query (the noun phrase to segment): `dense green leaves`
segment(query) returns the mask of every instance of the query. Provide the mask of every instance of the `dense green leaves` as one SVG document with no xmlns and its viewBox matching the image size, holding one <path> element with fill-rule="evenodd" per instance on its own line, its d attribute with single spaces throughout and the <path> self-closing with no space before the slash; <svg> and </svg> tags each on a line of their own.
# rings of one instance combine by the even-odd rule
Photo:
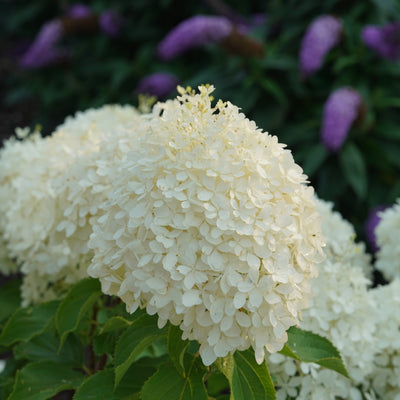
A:
<svg viewBox="0 0 400 400">
<path fill-rule="evenodd" d="M 14 279 L 2 285 L 0 292 L 0 322 L 7 318 L 20 306 L 21 302 L 20 290 L 21 280 L 19 279 Z"/>
<path fill-rule="evenodd" d="M 57 311 L 55 319 L 58 331 L 61 336 L 61 344 L 63 343 L 69 333 L 75 330 L 82 319 L 85 315 L 92 307 L 101 294 L 100 288 L 100 284 L 98 280 L 88 278 L 81 281 L 71 289 L 61 303 Z"/>
<path fill-rule="evenodd" d="M 90 377 L 78 388 L 73 400 L 130 400 L 134 399 L 135 393 L 138 393 L 147 379 L 156 371 L 156 359 L 141 359 L 140 363 L 133 363 L 116 389 L 114 387 L 114 380 L 115 376 L 113 370 L 108 370 L 100 371 Z"/>
<path fill-rule="evenodd" d="M 362 154 L 358 148 L 352 143 L 347 143 L 343 148 L 340 154 L 340 162 L 344 176 L 359 198 L 364 199 L 367 193 L 367 169 Z"/>
<path fill-rule="evenodd" d="M 84 378 L 83 372 L 73 369 L 72 365 L 58 363 L 50 361 L 40 361 L 29 364 L 20 370 L 17 375 L 14 389 L 8 400 L 45 400 L 50 398 L 61 391 L 76 388 Z"/>
<path fill-rule="evenodd" d="M 134 321 L 129 327 L 121 336 L 117 343 L 115 351 L 115 370 L 116 376 L 115 385 L 118 386 L 118 385 L 132 363 L 140 356 L 142 352 L 159 338 L 167 333 L 167 328 L 159 329 L 157 325 L 157 317 L 144 314 Z"/>
<path fill-rule="evenodd" d="M 325 338 L 311 332 L 305 331 L 295 327 L 291 327 L 288 331 L 288 340 L 281 353 L 285 355 L 296 359 L 300 361 L 309 362 L 313 362 L 325 367 L 333 370 L 347 377 L 349 377 L 348 373 L 344 365 L 339 352 L 328 339 Z"/>
<path fill-rule="evenodd" d="M 52 302 L 44 303 L 34 307 L 23 308 L 19 309 L 12 315 L 3 329 L 0 336 L 0 345 L 5 346 L 9 346 L 18 341 L 27 341 L 37 334 L 43 331 L 51 321 L 58 307 L 59 303 L 57 300 Z"/>
<path fill-rule="evenodd" d="M 227 378 L 230 383 L 231 389 L 231 400 L 271 400 L 276 398 L 275 390 L 266 363 L 257 364 L 253 349 L 237 352 L 222 359 L 217 361 L 217 365 Z"/>
<path fill-rule="evenodd" d="M 185 371 L 183 376 L 174 368 L 173 364 L 168 363 L 161 366 L 158 370 L 145 384 L 142 391 L 142 400 L 152 400 L 156 399 L 175 400 L 207 400 L 208 396 L 203 382 L 203 378 L 206 370 L 199 358 L 195 356 L 187 355 L 185 358 Z"/>
<path fill-rule="evenodd" d="M 184 375 L 184 357 L 185 351 L 188 345 L 189 345 L 189 341 L 182 341 L 182 332 L 180 328 L 171 324 L 168 331 L 168 341 L 167 343 L 169 356 L 175 367 L 178 372 L 182 375 Z"/>
</svg>

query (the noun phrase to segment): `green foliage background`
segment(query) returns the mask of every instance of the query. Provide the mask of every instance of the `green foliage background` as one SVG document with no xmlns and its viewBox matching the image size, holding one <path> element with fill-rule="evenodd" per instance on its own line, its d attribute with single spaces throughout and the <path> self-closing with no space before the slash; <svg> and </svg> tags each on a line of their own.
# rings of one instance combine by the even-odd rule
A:
<svg viewBox="0 0 400 400">
<path fill-rule="evenodd" d="M 96 1 L 86 2 L 98 13 L 110 7 L 124 15 L 125 23 L 119 37 L 112 38 L 98 32 L 70 35 L 61 44 L 72 51 L 72 59 L 67 63 L 37 70 L 22 70 L 16 67 L 11 56 L 20 43 L 36 35 L 43 23 L 64 13 L 70 2 L 46 0 L 27 2 L 16 0 L 2 2 L 0 15 L 2 56 L 2 81 L 3 107 L 35 107 L 29 123 L 40 123 L 48 134 L 66 116 L 87 108 L 113 102 L 138 104 L 133 91 L 141 78 L 152 72 L 170 72 L 179 76 L 181 86 L 213 83 L 217 88 L 215 97 L 230 101 L 242 108 L 244 113 L 263 129 L 278 136 L 293 152 L 295 159 L 305 170 L 320 197 L 334 201 L 336 208 L 355 225 L 359 237 L 363 238 L 363 224 L 371 207 L 380 204 L 392 204 L 400 194 L 400 134 L 399 130 L 400 84 L 400 63 L 381 59 L 363 44 L 360 38 L 361 28 L 367 24 L 382 24 L 400 18 L 399 3 L 394 0 L 347 1 L 339 0 L 317 1 L 281 0 L 244 2 L 237 0 L 226 1 L 236 12 L 247 18 L 257 13 L 266 15 L 266 23 L 250 33 L 264 44 L 265 54 L 262 58 L 244 58 L 229 53 L 220 47 L 212 45 L 192 50 L 169 62 L 163 62 L 156 55 L 156 46 L 169 31 L 181 21 L 196 14 L 215 14 L 210 1 L 192 2 L 177 0 Z M 353 127 L 342 150 L 336 154 L 331 154 L 324 149 L 319 140 L 323 104 L 332 91 L 340 86 L 352 86 L 363 95 L 366 116 Z M 342 18 L 344 30 L 340 44 L 330 52 L 321 70 L 307 80 L 300 79 L 298 57 L 302 36 L 312 20 L 322 14 L 331 14 Z"/>
</svg>

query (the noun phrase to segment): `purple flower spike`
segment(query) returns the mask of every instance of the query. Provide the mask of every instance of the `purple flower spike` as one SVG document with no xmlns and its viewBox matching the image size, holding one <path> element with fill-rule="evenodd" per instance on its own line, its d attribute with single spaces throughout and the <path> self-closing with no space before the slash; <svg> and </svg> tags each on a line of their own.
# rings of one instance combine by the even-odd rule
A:
<svg viewBox="0 0 400 400">
<path fill-rule="evenodd" d="M 173 29 L 162 41 L 158 46 L 158 54 L 160 58 L 166 61 L 174 58 L 186 51 L 192 48 L 204 45 L 208 43 L 217 43 L 229 35 L 233 29 L 233 25 L 227 18 L 215 16 L 207 16 L 197 15 L 182 22 Z"/>
<path fill-rule="evenodd" d="M 361 109 L 362 101 L 361 97 L 357 91 L 351 88 L 340 88 L 333 92 L 329 97 L 324 105 L 321 138 L 323 143 L 326 148 L 334 152 L 340 149 L 347 136 L 349 130 L 353 123 L 357 118 Z"/>
<path fill-rule="evenodd" d="M 400 54 L 400 22 L 395 23 L 391 23 L 381 27 L 370 25 L 363 28 L 361 35 L 361 37 L 365 45 L 369 47 L 382 57 L 393 61 L 397 60 Z"/>
<path fill-rule="evenodd" d="M 303 76 L 306 77 L 311 75 L 321 68 L 326 55 L 333 47 L 337 45 L 341 37 L 342 29 L 342 22 L 338 19 L 329 15 L 322 15 L 313 21 L 309 26 L 302 40 L 300 55 L 300 69 Z"/>
<path fill-rule="evenodd" d="M 102 13 L 101 14 L 99 20 L 99 24 L 102 31 L 108 35 L 113 37 L 118 35 L 123 25 L 123 19 L 120 14 L 112 10 L 107 10 Z"/>
<path fill-rule="evenodd" d="M 371 248 L 371 249 L 374 253 L 378 251 L 379 249 L 376 239 L 375 230 L 381 219 L 380 214 L 383 211 L 388 207 L 384 206 L 380 205 L 382 206 L 377 206 L 371 209 L 367 220 L 365 224 L 365 228 L 366 238 Z"/>
<path fill-rule="evenodd" d="M 165 73 L 159 72 L 161 73 L 154 73 L 147 76 L 140 80 L 135 91 L 136 93 L 152 95 L 156 96 L 158 98 L 163 98 L 167 96 L 171 91 L 175 89 L 178 83 L 177 77 L 171 74 Z"/>
<path fill-rule="evenodd" d="M 43 26 L 34 41 L 26 52 L 21 56 L 20 63 L 21 67 L 28 69 L 40 68 L 58 61 L 67 56 L 66 50 L 56 48 L 57 41 L 60 41 L 64 33 L 62 23 L 59 19 L 55 20 L 52 20 L 45 24 Z"/>
<path fill-rule="evenodd" d="M 81 3 L 77 3 L 69 7 L 66 15 L 72 18 L 83 18 L 91 16 L 92 14 L 91 8 Z"/>
</svg>

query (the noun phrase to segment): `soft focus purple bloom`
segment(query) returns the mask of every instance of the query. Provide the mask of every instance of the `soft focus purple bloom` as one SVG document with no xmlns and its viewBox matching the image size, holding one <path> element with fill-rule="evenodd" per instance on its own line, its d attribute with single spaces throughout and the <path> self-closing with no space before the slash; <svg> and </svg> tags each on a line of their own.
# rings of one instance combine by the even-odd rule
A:
<svg viewBox="0 0 400 400">
<path fill-rule="evenodd" d="M 162 40 L 157 49 L 159 57 L 164 60 L 171 60 L 184 52 L 192 48 L 204 45 L 208 43 L 217 43 L 229 35 L 233 28 L 232 23 L 225 17 L 197 15 L 182 22 L 178 25 Z"/>
<path fill-rule="evenodd" d="M 321 138 L 323 143 L 326 148 L 332 151 L 336 151 L 341 147 L 347 136 L 349 130 L 354 121 L 357 119 L 362 103 L 361 97 L 357 91 L 351 88 L 339 88 L 331 94 L 324 105 Z"/>
<path fill-rule="evenodd" d="M 367 240 L 371 248 L 371 249 L 374 253 L 377 252 L 379 248 L 377 244 L 375 232 L 375 229 L 379 223 L 381 219 L 380 214 L 383 211 L 388 207 L 384 206 L 380 205 L 382 206 L 377 206 L 371 209 L 369 215 L 365 224 L 365 231 Z"/>
<path fill-rule="evenodd" d="M 123 25 L 123 19 L 120 14 L 119 15 L 116 11 L 110 10 L 105 10 L 107 11 L 102 12 L 99 19 L 99 24 L 102 31 L 112 37 L 118 35 Z"/>
<path fill-rule="evenodd" d="M 395 23 L 391 23 L 381 27 L 370 25 L 363 28 L 361 35 L 362 40 L 366 45 L 372 49 L 382 57 L 393 61 L 397 60 L 400 54 L 400 21 Z"/>
<path fill-rule="evenodd" d="M 154 73 L 147 76 L 140 80 L 135 91 L 136 93 L 152 95 L 162 98 L 166 97 L 171 91 L 175 89 L 178 83 L 177 77 L 171 74 L 165 73 L 159 72 L 161 73 Z"/>
<path fill-rule="evenodd" d="M 326 55 L 333 47 L 337 45 L 341 37 L 342 29 L 342 22 L 338 19 L 329 15 L 322 15 L 313 21 L 309 26 L 302 40 L 300 55 L 300 68 L 302 75 L 306 77 L 312 74 L 321 68 Z"/>
<path fill-rule="evenodd" d="M 74 18 L 81 18 L 88 17 L 92 15 L 92 12 L 90 8 L 86 5 L 79 3 L 78 3 L 69 7 L 67 12 L 67 16 Z"/>
<path fill-rule="evenodd" d="M 56 44 L 60 41 L 64 33 L 62 23 L 60 20 L 56 19 L 57 20 L 52 20 L 44 24 L 34 41 L 26 52 L 22 56 L 20 60 L 20 65 L 24 68 L 30 69 L 39 68 L 58 61 L 63 58 L 68 54 L 65 50 L 56 48 Z"/>
</svg>

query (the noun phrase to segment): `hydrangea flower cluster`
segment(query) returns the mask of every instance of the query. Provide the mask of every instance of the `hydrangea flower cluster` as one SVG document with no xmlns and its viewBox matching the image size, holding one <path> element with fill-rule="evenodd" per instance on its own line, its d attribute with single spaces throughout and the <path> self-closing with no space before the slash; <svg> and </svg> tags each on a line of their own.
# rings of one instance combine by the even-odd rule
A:
<svg viewBox="0 0 400 400">
<path fill-rule="evenodd" d="M 339 398 L 355 400 L 362 398 L 361 392 L 368 392 L 369 386 L 362 387 L 373 370 L 374 360 L 376 351 L 375 318 L 377 307 L 373 297 L 369 292 L 370 280 L 364 275 L 364 271 L 369 271 L 371 267 L 366 265 L 371 258 L 365 253 L 365 244 L 354 242 L 354 231 L 350 224 L 338 213 L 332 211 L 332 204 L 317 199 L 317 208 L 322 217 L 322 231 L 326 236 L 326 260 L 320 265 L 318 278 L 311 282 L 315 296 L 311 300 L 310 307 L 302 313 L 303 317 L 300 327 L 326 337 L 338 348 L 342 355 L 352 380 L 347 379 L 333 371 L 324 369 L 318 365 L 310 363 L 298 363 L 279 354 L 274 354 L 269 357 L 271 373 L 275 376 L 278 382 L 278 399 L 335 399 Z"/>
<path fill-rule="evenodd" d="M 175 58 L 189 49 L 205 45 L 211 43 L 217 43 L 219 42 L 230 34 L 233 28 L 233 24 L 225 17 L 198 15 L 185 20 L 178 25 L 159 43 L 157 51 L 160 58 L 167 61 Z"/>
<path fill-rule="evenodd" d="M 391 280 L 395 278 L 400 278 L 400 249 L 398 239 L 400 236 L 400 199 L 398 199 L 395 205 L 380 213 L 381 220 L 375 229 L 375 233 L 379 250 L 376 254 L 376 268 L 382 272 L 386 279 Z"/>
<path fill-rule="evenodd" d="M 303 76 L 307 77 L 313 74 L 320 69 L 328 52 L 335 46 L 337 45 L 340 40 L 342 32 L 342 24 L 341 20 L 330 15 L 322 15 L 314 20 L 307 29 L 302 41 L 300 52 L 300 69 Z"/>
<path fill-rule="evenodd" d="M 324 146 L 329 150 L 335 152 L 340 149 L 344 142 L 352 125 L 359 115 L 362 104 L 362 99 L 359 93 L 353 88 L 344 87 L 336 90 L 332 93 L 324 104 L 321 134 L 321 139 Z"/>
<path fill-rule="evenodd" d="M 259 364 L 264 360 L 265 351 L 274 352 L 280 350 L 287 339 L 286 329 L 298 323 L 300 309 L 306 308 L 311 292 L 310 280 L 317 275 L 316 263 L 323 258 L 319 215 L 316 211 L 312 188 L 305 185 L 306 177 L 294 162 L 291 153 L 272 136 L 262 132 L 230 103 L 219 102 L 212 107 L 210 96 L 214 88 L 202 86 L 199 94 L 179 88 L 181 95 L 175 100 L 156 104 L 151 114 L 143 116 L 136 130 L 136 148 L 112 166 L 114 155 L 112 151 L 99 153 L 99 165 L 109 165 L 100 172 L 107 175 L 112 187 L 109 197 L 101 206 L 101 212 L 95 219 L 89 245 L 94 255 L 88 274 L 101 280 L 103 292 L 118 296 L 126 303 L 128 311 L 133 312 L 139 307 L 146 307 L 148 314 L 158 314 L 160 327 L 168 321 L 181 327 L 183 338 L 199 341 L 202 361 L 207 365 L 231 352 L 253 347 Z"/>
<path fill-rule="evenodd" d="M 379 399 L 396 400 L 400 398 L 400 337 L 399 333 L 400 329 L 400 314 L 398 311 L 400 308 L 400 280 L 396 277 L 390 284 L 376 288 L 372 292 L 377 308 L 375 315 L 376 320 L 376 331 L 375 335 L 378 339 L 375 344 L 376 352 L 373 364 L 374 366 L 373 372 L 368 375 L 370 384 Z"/>
<path fill-rule="evenodd" d="M 361 35 L 362 40 L 366 45 L 372 49 L 379 55 L 383 58 L 393 61 L 397 60 L 400 54 L 400 22 L 395 22 L 381 26 L 369 25 L 363 28 Z"/>
<path fill-rule="evenodd" d="M 9 254 L 17 260 L 25 276 L 22 291 L 24 304 L 47 300 L 52 292 L 60 294 L 70 284 L 86 276 L 86 269 L 91 256 L 87 244 L 91 230 L 89 219 L 96 213 L 97 201 L 101 203 L 106 185 L 95 172 L 94 160 L 102 142 L 107 136 L 117 137 L 119 132 L 125 135 L 127 125 L 131 128 L 138 114 L 132 107 L 106 106 L 97 110 L 89 110 L 69 118 L 49 137 L 43 138 L 37 133 L 23 141 L 9 140 L 1 152 L 0 159 L 2 166 L 0 174 L 0 197 L 3 201 L 0 207 L 1 220 Z"/>
</svg>

